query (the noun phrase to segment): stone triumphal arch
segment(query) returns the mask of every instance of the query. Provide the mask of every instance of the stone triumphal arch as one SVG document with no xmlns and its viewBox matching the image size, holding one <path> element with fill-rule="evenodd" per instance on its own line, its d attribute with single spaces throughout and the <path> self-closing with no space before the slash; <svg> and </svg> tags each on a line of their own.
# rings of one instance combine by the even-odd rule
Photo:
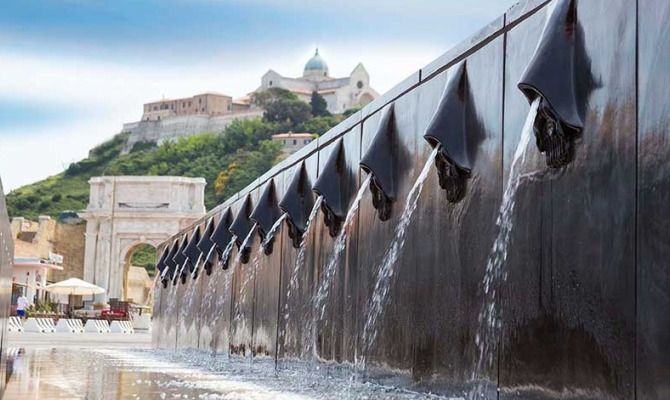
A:
<svg viewBox="0 0 670 400">
<path fill-rule="evenodd" d="M 84 279 L 106 289 L 108 293 L 95 297 L 99 302 L 110 298 L 127 299 L 125 282 L 130 255 L 139 244 L 147 244 L 156 247 L 175 233 L 191 224 L 205 214 L 204 197 L 205 179 L 194 178 L 156 176 L 109 176 L 89 179 L 90 189 L 89 205 L 83 215 L 87 222 L 85 245 Z"/>
</svg>

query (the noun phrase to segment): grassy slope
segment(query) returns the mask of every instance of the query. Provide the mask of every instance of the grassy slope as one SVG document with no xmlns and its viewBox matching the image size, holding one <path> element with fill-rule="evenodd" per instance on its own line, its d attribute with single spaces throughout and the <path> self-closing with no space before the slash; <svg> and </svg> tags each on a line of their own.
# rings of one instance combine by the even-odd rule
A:
<svg viewBox="0 0 670 400">
<path fill-rule="evenodd" d="M 40 215 L 56 216 L 64 210 L 82 210 L 87 206 L 89 189 L 88 181 L 92 176 L 137 175 L 169 175 L 193 177 L 203 177 L 208 181 L 205 192 L 206 206 L 210 208 L 244 187 L 274 164 L 280 154 L 280 145 L 269 140 L 273 132 L 273 128 L 259 119 L 244 121 L 234 124 L 223 134 L 202 134 L 181 138 L 175 142 L 165 143 L 158 147 L 144 144 L 135 147 L 129 154 L 121 155 L 121 151 L 129 134 L 123 133 L 91 150 L 89 157 L 71 165 L 62 173 L 12 191 L 7 196 L 9 216 L 22 216 L 33 219 Z M 223 171 L 230 171 L 233 175 L 217 193 L 214 189 L 216 178 Z"/>
</svg>

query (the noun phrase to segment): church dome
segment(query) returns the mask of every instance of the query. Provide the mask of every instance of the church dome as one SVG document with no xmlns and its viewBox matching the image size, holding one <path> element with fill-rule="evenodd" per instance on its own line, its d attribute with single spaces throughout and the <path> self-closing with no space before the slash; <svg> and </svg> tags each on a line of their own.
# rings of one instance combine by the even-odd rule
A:
<svg viewBox="0 0 670 400">
<path fill-rule="evenodd" d="M 315 54 L 306 64 L 304 70 L 303 77 L 328 77 L 328 68 L 327 64 L 319 54 L 318 48 L 317 47 Z"/>
</svg>

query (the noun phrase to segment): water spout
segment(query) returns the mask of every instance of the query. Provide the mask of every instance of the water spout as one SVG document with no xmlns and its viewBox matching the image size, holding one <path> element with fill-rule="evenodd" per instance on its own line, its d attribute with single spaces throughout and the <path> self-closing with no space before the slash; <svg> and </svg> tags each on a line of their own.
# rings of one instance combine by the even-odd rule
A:
<svg viewBox="0 0 670 400">
<path fill-rule="evenodd" d="M 187 259 L 184 252 L 189 243 L 189 239 L 188 234 L 184 234 L 182 239 L 181 244 L 176 253 L 173 259 L 177 266 L 176 272 L 173 277 L 173 284 L 176 285 L 180 279 L 184 284 L 186 279 L 185 271 L 187 267 Z"/>
<path fill-rule="evenodd" d="M 215 247 L 215 243 L 211 239 L 216 227 L 214 217 L 210 217 L 201 238 L 196 244 L 201 253 L 202 268 L 203 268 L 208 276 L 211 275 L 214 263 L 211 257 L 215 253 L 211 250 Z M 198 268 L 195 268 L 193 279 L 197 279 Z"/>
<path fill-rule="evenodd" d="M 392 284 L 392 279 L 395 273 L 395 266 L 405 244 L 408 228 L 418 204 L 419 197 L 432 165 L 439 151 L 439 146 L 433 150 L 407 196 L 405 206 L 394 232 L 394 236 L 379 265 L 372 296 L 368 302 L 365 323 L 362 338 L 363 342 L 361 359 L 356 363 L 365 368 L 366 358 L 377 337 L 379 319 L 385 310 Z"/>
<path fill-rule="evenodd" d="M 251 221 L 258 225 L 258 232 L 261 238 L 261 247 L 266 255 L 270 255 L 273 251 L 274 235 L 274 226 L 282 216 L 282 212 L 278 205 L 274 180 L 270 180 L 262 193 L 257 205 L 250 216 Z"/>
<path fill-rule="evenodd" d="M 302 239 L 309 223 L 310 212 L 314 207 L 314 197 L 311 188 L 311 183 L 304 162 L 302 162 L 292 179 L 284 196 L 279 204 L 280 209 L 287 214 L 286 222 L 288 229 L 288 235 L 291 239 L 294 248 L 300 248 Z"/>
<path fill-rule="evenodd" d="M 183 284 L 186 282 L 189 272 L 193 278 L 197 278 L 198 273 L 197 271 L 203 256 L 201 251 L 198 249 L 197 245 L 201 238 L 201 229 L 199 225 L 194 228 L 194 229 L 191 235 L 191 239 L 184 250 L 183 254 L 186 258 L 184 266 L 189 268 L 183 268 L 181 279 Z"/>
<path fill-rule="evenodd" d="M 350 192 L 349 188 L 351 172 L 347 166 L 345 155 L 344 147 L 342 139 L 340 139 L 327 161 L 312 189 L 318 195 L 323 197 L 321 208 L 324 214 L 324 221 L 329 230 L 330 237 L 336 237 L 341 228 L 347 213 Z"/>
<path fill-rule="evenodd" d="M 230 228 L 233 220 L 230 208 L 227 208 L 222 214 L 220 220 L 210 237 L 211 240 L 214 244 L 206 258 L 208 262 L 213 263 L 215 258 L 218 257 L 219 263 L 222 269 L 227 269 L 228 267 L 229 255 L 232 248 L 232 243 L 235 243 L 236 236 L 231 233 Z"/>
<path fill-rule="evenodd" d="M 574 0 L 555 0 L 553 9 L 549 12 L 543 32 L 532 59 L 521 78 L 518 86 L 530 103 L 540 99 L 533 129 L 538 149 L 545 154 L 547 165 L 555 169 L 570 163 L 574 157 L 574 142 L 583 129 L 583 120 L 579 104 L 583 103 L 583 99 L 578 98 L 578 89 L 576 79 L 578 73 L 576 55 L 578 40 L 577 8 Z"/>
<path fill-rule="evenodd" d="M 397 143 L 394 113 L 394 105 L 393 103 L 384 111 L 376 133 L 366 153 L 362 158 L 360 162 L 361 168 L 371 176 L 370 185 L 370 189 L 372 194 L 373 206 L 377 211 L 381 221 L 386 221 L 391 217 L 392 203 L 396 197 L 397 151 Z"/>
<path fill-rule="evenodd" d="M 163 288 L 167 288 L 169 282 L 173 280 L 174 275 L 177 268 L 177 266 L 173 259 L 177 251 L 180 246 L 180 241 L 177 237 L 173 242 L 171 246 L 169 246 L 169 251 L 164 261 L 165 268 L 163 270 L 161 274 L 161 281 L 163 285 Z"/>
<path fill-rule="evenodd" d="M 253 209 L 251 197 L 248 194 L 244 202 L 244 203 L 230 227 L 230 232 L 238 238 L 237 244 L 238 248 L 238 258 L 241 263 L 245 264 L 249 262 L 251 251 L 249 238 L 254 229 L 258 226 L 250 220 L 250 215 Z M 240 238 L 245 238 L 245 241 L 240 241 Z"/>
<path fill-rule="evenodd" d="M 435 158 L 440 186 L 446 191 L 448 201 L 454 203 L 461 201 L 465 196 L 467 181 L 471 174 L 475 150 L 474 137 L 468 130 L 468 122 L 470 110 L 470 97 L 466 61 L 462 61 L 455 67 L 446 86 L 437 109 L 426 131 L 424 138 L 432 147 L 440 149 Z"/>
</svg>

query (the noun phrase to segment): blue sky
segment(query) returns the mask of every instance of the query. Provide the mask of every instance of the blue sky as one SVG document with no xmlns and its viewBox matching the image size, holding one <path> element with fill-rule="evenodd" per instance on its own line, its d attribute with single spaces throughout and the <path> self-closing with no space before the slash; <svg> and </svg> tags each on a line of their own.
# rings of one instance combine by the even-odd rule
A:
<svg viewBox="0 0 670 400">
<path fill-rule="evenodd" d="M 219 91 L 238 98 L 259 86 L 261 75 L 270 68 L 288 76 L 300 76 L 303 65 L 318 45 L 334 76 L 347 76 L 359 61 L 370 71 L 372 86 L 382 93 L 505 11 L 516 0 L 371 0 L 281 0 L 23 0 L 3 2 L 0 11 L 0 172 L 6 191 L 62 171 L 69 163 L 85 157 L 90 148 L 119 132 L 122 123 L 140 119 L 142 102 L 161 98 L 192 95 L 202 91 Z M 28 169 L 25 163 L 28 156 L 32 163 Z"/>
</svg>

